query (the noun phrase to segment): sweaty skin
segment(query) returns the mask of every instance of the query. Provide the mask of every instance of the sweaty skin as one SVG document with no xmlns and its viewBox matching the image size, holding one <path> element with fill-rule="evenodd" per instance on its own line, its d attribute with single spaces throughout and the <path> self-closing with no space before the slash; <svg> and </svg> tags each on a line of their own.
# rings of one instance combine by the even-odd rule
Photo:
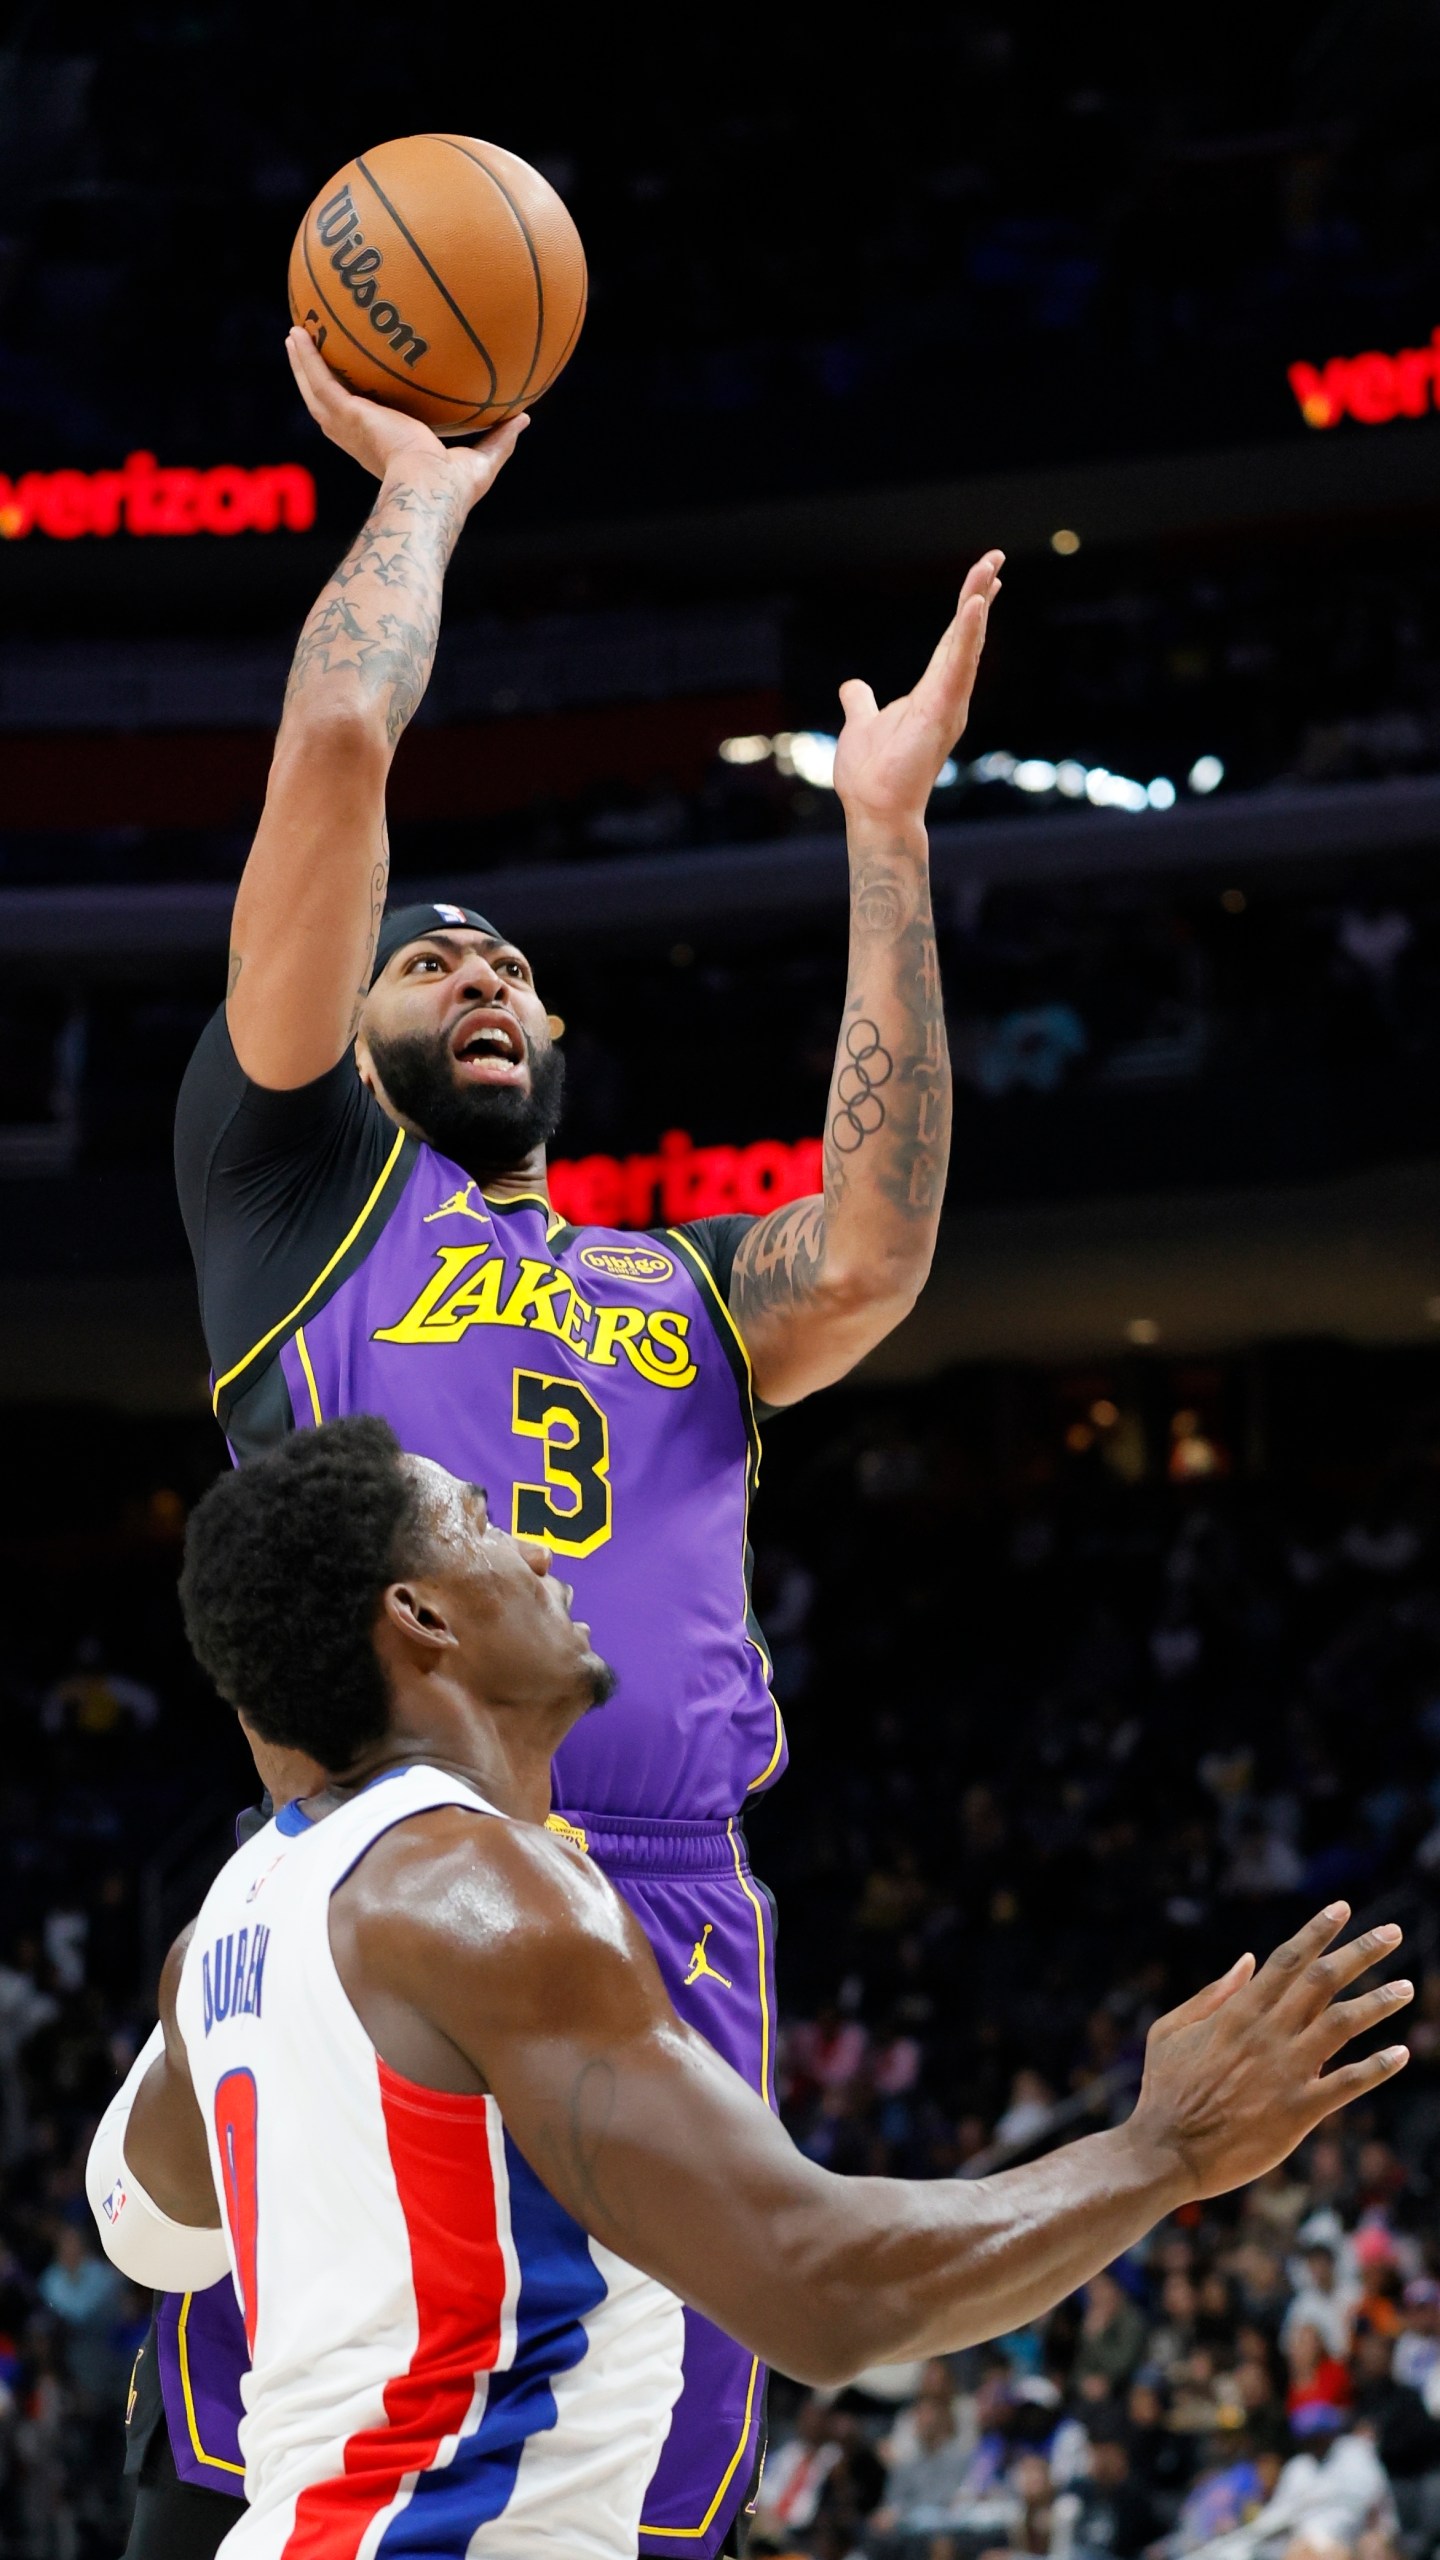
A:
<svg viewBox="0 0 1440 2560">
<path fill-rule="evenodd" d="M 1413 1996 L 1408 1982 L 1386 1983 L 1346 2002 L 1336 1997 L 1400 1943 L 1393 1925 L 1336 1946 L 1349 1909 L 1331 1904 L 1256 1970 L 1250 1955 L 1151 2029 L 1141 2092 L 1131 2120 L 1019 2169 L 969 2183 L 838 2177 L 805 2160 L 755 2092 L 675 2016 L 644 1935 L 600 1871 L 543 1827 L 555 1743 L 603 1689 L 603 1672 L 544 1551 L 520 1549 L 488 1521 L 482 1493 L 410 1458 L 435 1528 L 426 1572 L 386 1590 L 374 1632 L 393 1702 L 386 1736 L 306 1806 L 317 1820 L 384 1770 L 423 1762 L 463 1779 L 510 1820 L 447 1806 L 398 1825 L 373 1847 L 333 1897 L 329 1933 L 340 1980 L 379 2054 L 406 2078 L 441 2090 L 492 2092 L 524 2158 L 586 2230 L 713 2319 L 754 2353 L 804 2382 L 838 2383 L 872 2362 L 928 2357 L 1005 2332 L 1040 2315 L 1182 2204 L 1239 2186 L 1283 2160 L 1325 2116 L 1389 2078 L 1407 2058 L 1403 2045 L 1328 2070 L 1345 2044 L 1388 2019 Z M 203 2129 L 174 2015 L 183 1941 L 171 1952 L 161 1990 L 166 2047 L 137 2094 L 125 2155 L 156 2203 L 176 2221 L 213 2227 L 218 2218 Z"/>
<path fill-rule="evenodd" d="M 386 1092 L 370 1040 L 438 1034 L 452 1050 L 456 1079 L 529 1087 L 532 1058 L 552 1037 L 529 962 L 513 947 L 461 927 L 395 953 L 372 990 L 369 981 L 390 877 L 384 791 L 393 754 L 428 685 L 438 643 L 445 569 L 468 514 L 503 468 L 528 420 L 521 415 L 470 447 L 446 446 L 425 426 L 346 391 L 298 327 L 286 342 L 299 390 L 322 431 L 381 482 L 371 515 L 308 615 L 296 648 L 261 821 L 235 900 L 226 1013 L 239 1064 L 258 1085 L 280 1090 L 305 1084 L 334 1066 L 353 1042 L 358 1070 L 390 1117 L 410 1126 Z M 968 571 L 955 614 L 914 691 L 881 708 L 866 683 L 847 682 L 834 782 L 846 816 L 850 879 L 850 968 L 825 1124 L 823 1192 L 759 1218 L 736 1254 L 729 1298 L 764 1402 L 786 1405 L 841 1377 L 907 1314 L 929 1274 L 948 1164 L 951 1092 L 924 823 L 929 794 L 964 728 L 1004 554 L 990 551 Z M 462 1060 L 458 1047 L 483 1025 L 517 1027 L 515 1056 Z M 502 1195 L 545 1188 L 543 1147 L 490 1185 Z"/>
</svg>

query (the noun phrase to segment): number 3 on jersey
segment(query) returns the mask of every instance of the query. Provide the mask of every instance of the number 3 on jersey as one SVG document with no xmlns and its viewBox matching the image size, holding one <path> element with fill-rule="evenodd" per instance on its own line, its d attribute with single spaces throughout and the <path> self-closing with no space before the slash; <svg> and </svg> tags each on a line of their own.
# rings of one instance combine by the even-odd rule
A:
<svg viewBox="0 0 1440 2560">
<path fill-rule="evenodd" d="M 513 1428 L 517 1434 L 542 1443 L 543 1482 L 516 1482 L 513 1493 L 512 1528 L 514 1535 L 542 1543 L 568 1555 L 584 1557 L 608 1540 L 612 1533 L 612 1496 L 608 1423 L 604 1413 L 583 1384 L 524 1369 L 514 1372 Z"/>
</svg>

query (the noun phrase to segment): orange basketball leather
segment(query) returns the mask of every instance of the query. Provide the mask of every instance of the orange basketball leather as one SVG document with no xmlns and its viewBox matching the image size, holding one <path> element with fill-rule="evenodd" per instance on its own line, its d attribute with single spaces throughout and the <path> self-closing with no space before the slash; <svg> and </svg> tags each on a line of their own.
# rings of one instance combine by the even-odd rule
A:
<svg viewBox="0 0 1440 2560">
<path fill-rule="evenodd" d="M 586 308 L 587 276 L 581 240 L 565 205 L 541 173 L 498 146 L 466 137 L 430 134 L 385 142 L 351 160 L 320 192 L 300 225 L 290 258 L 289 287 L 291 314 L 310 329 L 328 364 L 350 388 L 424 420 L 443 435 L 473 434 L 532 404 L 557 377 L 578 339 Z"/>
</svg>

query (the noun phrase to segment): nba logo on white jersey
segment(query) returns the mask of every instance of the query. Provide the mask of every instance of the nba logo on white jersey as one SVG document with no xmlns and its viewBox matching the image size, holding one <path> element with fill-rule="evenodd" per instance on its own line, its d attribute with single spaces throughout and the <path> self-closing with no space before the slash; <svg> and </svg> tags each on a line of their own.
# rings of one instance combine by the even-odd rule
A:
<svg viewBox="0 0 1440 2560">
<path fill-rule="evenodd" d="M 565 2552 L 579 2560 L 634 2560 L 642 2498 L 659 2458 L 681 2382 L 682 2312 L 676 2299 L 592 2241 L 547 2192 L 508 2139 L 494 2098 L 430 2091 L 404 2079 L 378 2058 L 336 1975 L 327 1932 L 330 1897 L 367 1849 L 399 1820 L 450 1803 L 498 1820 L 467 1788 L 422 1767 L 385 1777 L 316 1826 L 290 1806 L 231 1859 L 206 1899 L 183 1970 L 176 2014 L 203 2114 L 252 2361 L 240 2433 L 249 2506 L 224 2544 L 228 2560 L 485 2560 Z M 257 1968 L 254 1921 L 244 1914 L 263 1875 L 267 1926 Z M 215 1993 L 223 1964 L 231 1987 L 223 2008 Z"/>
</svg>

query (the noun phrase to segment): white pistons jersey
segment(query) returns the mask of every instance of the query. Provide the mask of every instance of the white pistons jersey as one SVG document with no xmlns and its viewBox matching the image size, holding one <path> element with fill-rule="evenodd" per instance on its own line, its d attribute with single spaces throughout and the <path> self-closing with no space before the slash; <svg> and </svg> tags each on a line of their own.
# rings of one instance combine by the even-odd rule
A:
<svg viewBox="0 0 1440 2560">
<path fill-rule="evenodd" d="M 378 2057 L 338 1978 L 328 1936 L 330 1897 L 374 1842 L 397 1823 L 444 1804 L 502 1820 L 460 1783 L 418 1766 L 385 1777 L 317 1824 L 288 1807 L 229 1860 L 206 1898 L 182 1969 L 177 2015 L 209 2144 L 252 2361 L 240 2434 L 249 2504 L 223 2546 L 231 2560 L 531 2560 L 562 2553 L 586 2560 L 634 2560 L 642 2496 L 655 2469 L 680 2387 L 683 2331 L 679 2301 L 591 2240 L 543 2188 L 509 2140 L 494 2098 L 437 2093 L 403 2079 Z"/>
</svg>

